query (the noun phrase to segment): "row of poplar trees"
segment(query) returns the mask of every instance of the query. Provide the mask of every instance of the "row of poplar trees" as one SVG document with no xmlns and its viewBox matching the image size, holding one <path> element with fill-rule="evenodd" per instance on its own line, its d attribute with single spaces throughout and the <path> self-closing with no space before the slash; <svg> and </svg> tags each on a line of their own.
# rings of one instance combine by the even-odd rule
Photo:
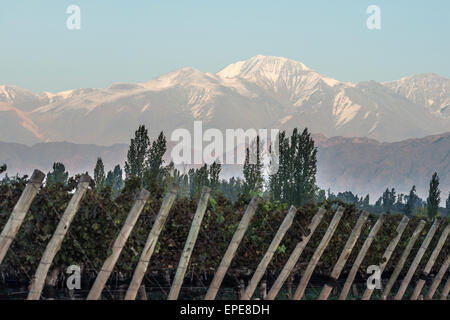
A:
<svg viewBox="0 0 450 320">
<path fill-rule="evenodd" d="M 215 191 L 219 190 L 220 184 L 219 177 L 221 169 L 221 164 L 215 162 L 209 166 L 205 164 L 201 167 L 196 169 L 192 168 L 187 172 L 183 173 L 176 168 L 172 162 L 165 164 L 164 157 L 167 150 L 167 141 L 162 131 L 159 135 L 157 139 L 152 142 L 148 135 L 148 131 L 143 124 L 137 130 L 133 139 L 131 139 L 126 161 L 124 166 L 125 176 L 125 182 L 122 181 L 122 171 L 119 165 L 112 170 L 106 176 L 102 159 L 98 158 L 96 166 L 94 170 L 94 179 L 97 190 L 103 190 L 111 187 L 113 196 L 117 196 L 121 189 L 128 186 L 135 189 L 140 188 L 144 188 L 153 192 L 161 194 L 174 182 L 179 186 L 179 196 L 192 198 L 194 195 L 198 194 L 203 186 L 209 186 Z"/>
<path fill-rule="evenodd" d="M 126 178 L 124 183 L 133 184 L 154 191 L 163 191 L 171 183 L 176 182 L 180 187 L 180 195 L 192 198 L 205 185 L 210 186 L 214 193 L 221 193 L 226 196 L 231 196 L 235 200 L 240 197 L 248 198 L 257 193 L 264 193 L 274 200 L 296 205 L 301 205 L 314 201 L 316 191 L 317 149 L 309 131 L 305 129 L 301 132 L 294 128 L 291 137 L 284 131 L 279 134 L 275 142 L 278 146 L 278 150 L 272 149 L 273 153 L 271 167 L 279 168 L 264 176 L 264 168 L 262 150 L 262 142 L 259 136 L 252 142 L 246 150 L 246 157 L 243 169 L 243 180 L 236 178 L 225 180 L 219 178 L 222 167 L 218 162 L 195 169 L 191 168 L 187 173 L 182 173 L 174 167 L 174 163 L 164 164 L 163 157 L 167 150 L 167 141 L 162 131 L 157 139 L 151 142 L 148 135 L 148 130 L 142 125 L 138 129 L 131 140 L 124 169 Z M 101 189 L 106 186 L 111 187 L 114 195 L 118 193 L 123 186 L 121 168 L 118 166 L 106 175 L 104 169 L 102 160 L 98 159 L 94 174 L 94 180 L 97 188 Z M 254 158 L 250 162 L 250 155 Z"/>
<path fill-rule="evenodd" d="M 287 135 L 286 131 L 280 132 L 274 145 L 278 145 L 278 150 L 271 148 L 272 155 L 270 167 L 274 169 L 268 172 L 268 177 L 265 190 L 273 200 L 284 202 L 297 206 L 313 202 L 317 191 L 316 181 L 317 165 L 317 149 L 310 133 L 306 127 L 301 133 L 296 127 L 290 136 Z M 261 140 L 257 137 L 255 146 L 246 149 L 246 159 L 243 170 L 244 176 L 244 193 L 263 191 L 265 182 L 263 171 L 263 162 L 261 152 Z M 256 152 L 256 160 L 251 163 L 249 160 L 251 151 Z"/>
<path fill-rule="evenodd" d="M 124 166 L 125 176 L 125 181 L 123 181 L 123 172 L 118 164 L 113 170 L 105 174 L 104 165 L 102 159 L 98 157 L 94 173 L 94 181 L 97 190 L 103 190 L 106 188 L 110 188 L 114 197 L 118 195 L 122 189 L 127 184 L 132 185 L 136 188 L 142 187 L 151 190 L 160 190 L 167 175 L 168 168 L 163 166 L 163 157 L 166 152 L 167 146 L 167 141 L 162 131 L 157 139 L 151 142 L 147 130 L 143 124 L 136 131 L 133 139 L 131 139 L 126 161 Z"/>
</svg>

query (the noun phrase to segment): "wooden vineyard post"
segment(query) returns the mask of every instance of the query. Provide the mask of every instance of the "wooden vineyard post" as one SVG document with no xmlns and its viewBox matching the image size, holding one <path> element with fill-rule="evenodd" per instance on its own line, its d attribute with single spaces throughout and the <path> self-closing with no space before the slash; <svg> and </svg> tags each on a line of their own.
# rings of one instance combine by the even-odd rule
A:
<svg viewBox="0 0 450 320">
<path fill-rule="evenodd" d="M 61 247 L 61 245 L 73 219 L 81 204 L 81 201 L 85 194 L 90 183 L 91 179 L 88 175 L 82 175 L 76 190 L 71 199 L 60 220 L 54 233 L 47 246 L 41 259 L 33 280 L 32 281 L 31 288 L 28 294 L 27 300 L 39 300 L 42 292 L 49 269 L 54 258 Z"/>
<path fill-rule="evenodd" d="M 358 254 L 348 275 L 346 281 L 342 290 L 340 294 L 339 300 L 344 300 L 346 299 L 357 272 L 373 241 L 375 237 L 380 229 L 383 223 L 385 216 L 383 213 L 378 219 L 369 234 Z"/>
<path fill-rule="evenodd" d="M 447 300 L 447 297 L 450 290 L 450 277 L 449 277 L 443 289 L 441 296 L 441 300 Z"/>
<path fill-rule="evenodd" d="M 259 282 L 263 276 L 265 271 L 285 234 L 292 224 L 297 210 L 294 206 L 291 206 L 288 213 L 284 219 L 277 232 L 274 238 L 270 244 L 268 249 L 258 266 L 243 295 L 242 300 L 250 300 Z"/>
<path fill-rule="evenodd" d="M 344 212 L 344 208 L 339 207 L 332 220 L 325 234 L 314 253 L 309 263 L 305 272 L 302 277 L 294 295 L 292 300 L 300 300 L 303 296 L 305 292 L 308 283 L 313 273 L 316 266 L 322 255 L 333 235 L 342 217 Z"/>
<path fill-rule="evenodd" d="M 335 280 L 337 280 L 346 263 L 357 240 L 358 239 L 363 227 L 367 220 L 369 215 L 368 211 L 364 211 L 359 217 L 356 224 L 351 233 L 331 273 L 330 277 Z M 318 300 L 327 300 L 330 294 L 334 287 L 327 284 L 325 284 L 319 296 Z"/>
<path fill-rule="evenodd" d="M 447 238 L 450 231 L 450 223 L 449 223 L 444 230 L 441 235 L 438 242 L 429 259 L 423 271 L 422 275 L 426 278 L 429 274 Z M 412 300 L 417 300 L 417 299 L 421 292 L 426 281 L 425 279 L 419 279 L 412 295 L 410 298 Z M 429 292 L 432 289 L 430 288 Z"/>
<path fill-rule="evenodd" d="M 9 218 L 0 235 L 0 266 L 12 242 L 20 228 L 33 200 L 34 200 L 45 177 L 44 173 L 35 169 L 30 179 L 21 195 L 12 212 Z"/>
<path fill-rule="evenodd" d="M 124 223 L 113 245 L 111 254 L 106 259 L 88 295 L 87 300 L 98 300 L 100 297 L 104 287 L 111 274 L 124 246 L 148 199 L 150 195 L 149 191 L 143 189 L 139 194 Z"/>
<path fill-rule="evenodd" d="M 448 255 L 445 260 L 438 273 L 434 279 L 432 284 L 427 293 L 426 299 L 428 300 L 432 300 L 434 294 L 448 269 L 450 265 L 450 255 Z"/>
<path fill-rule="evenodd" d="M 396 230 L 397 234 L 391 241 L 385 251 L 382 257 L 382 261 L 379 266 L 381 275 L 391 257 L 410 219 L 406 216 L 404 216 L 398 225 Z M 372 289 L 366 288 L 366 289 L 363 295 L 362 300 L 369 300 L 372 294 L 374 289 Z"/>
<path fill-rule="evenodd" d="M 173 283 L 170 291 L 168 296 L 168 300 L 177 300 L 183 283 L 184 278 L 190 259 L 193 249 L 195 245 L 204 215 L 207 208 L 211 189 L 208 187 L 203 187 L 200 198 L 195 215 L 193 219 L 189 233 L 179 262 Z"/>
<path fill-rule="evenodd" d="M 421 232 L 425 225 L 425 221 L 421 220 L 420 221 L 412 235 L 395 268 L 387 284 L 382 293 L 381 298 L 382 300 L 386 300 L 391 290 L 401 271 L 405 263 L 408 256 Z"/>
<path fill-rule="evenodd" d="M 308 228 L 309 234 L 304 237 L 296 246 L 282 270 L 277 278 L 275 282 L 272 286 L 265 300 L 274 300 L 283 285 L 294 267 L 298 261 L 303 251 L 323 217 L 327 210 L 320 208 L 316 214 L 313 218 Z"/>
<path fill-rule="evenodd" d="M 420 262 L 430 243 L 439 225 L 439 221 L 440 220 L 436 219 L 430 229 L 425 238 L 414 259 L 405 277 L 402 282 L 400 287 L 394 299 L 397 300 L 401 300 L 414 274 Z"/>
<path fill-rule="evenodd" d="M 167 219 L 178 192 L 178 186 L 174 185 L 166 195 L 162 203 L 158 214 L 150 232 L 136 268 L 134 274 L 125 296 L 125 300 L 134 300 L 137 295 L 143 279 L 146 272 L 151 258 L 157 243 L 158 239 Z"/>
<path fill-rule="evenodd" d="M 261 198 L 253 197 L 245 212 L 233 237 L 228 247 L 216 272 L 205 297 L 205 300 L 214 300 L 220 287 L 220 286 L 241 242 L 248 227 L 255 213 Z"/>
</svg>

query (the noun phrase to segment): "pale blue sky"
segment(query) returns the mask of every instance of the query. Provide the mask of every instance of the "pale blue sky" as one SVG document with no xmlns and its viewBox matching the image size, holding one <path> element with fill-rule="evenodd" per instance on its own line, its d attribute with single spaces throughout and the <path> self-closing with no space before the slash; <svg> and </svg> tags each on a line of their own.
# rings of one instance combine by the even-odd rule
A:
<svg viewBox="0 0 450 320">
<path fill-rule="evenodd" d="M 368 80 L 386 81 L 417 73 L 433 72 L 450 78 L 450 0 L 415 1 L 411 0 L 346 0 L 282 1 L 250 0 L 206 1 L 136 0 L 130 1 L 108 0 L 28 0 L 2 1 L 0 9 L 0 84 L 11 84 L 35 91 L 59 91 L 83 87 L 104 87 L 111 83 L 120 81 L 141 82 L 184 66 L 190 66 L 205 72 L 216 72 L 228 64 L 260 54 L 282 56 L 300 61 L 326 75 L 340 80 L 357 82 Z M 373 3 L 381 8 L 382 29 L 377 32 L 366 29 L 366 8 Z M 66 27 L 66 9 L 71 3 L 81 7 L 81 31 L 69 31 Z"/>
</svg>

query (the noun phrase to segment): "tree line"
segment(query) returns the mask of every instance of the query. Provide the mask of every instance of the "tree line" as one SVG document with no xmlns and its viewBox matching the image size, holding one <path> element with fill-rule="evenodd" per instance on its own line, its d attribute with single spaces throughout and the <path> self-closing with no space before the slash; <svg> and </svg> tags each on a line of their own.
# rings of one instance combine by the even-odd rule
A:
<svg viewBox="0 0 450 320">
<path fill-rule="evenodd" d="M 340 192 L 335 194 L 329 190 L 320 189 L 316 184 L 317 164 L 317 148 L 307 127 L 302 132 L 295 128 L 290 135 L 285 131 L 280 132 L 275 142 L 278 146 L 276 157 L 271 157 L 271 167 L 278 168 L 273 172 L 265 172 L 262 153 L 262 142 L 259 136 L 247 146 L 245 160 L 242 171 L 242 177 L 220 178 L 222 164 L 217 161 L 211 164 L 183 170 L 176 168 L 173 162 L 165 163 L 164 156 L 167 151 L 167 140 L 162 131 L 153 142 L 149 137 L 147 127 L 140 125 L 131 140 L 124 167 L 118 165 L 106 173 L 101 157 L 97 159 L 93 177 L 96 191 L 110 193 L 112 198 L 116 198 L 126 186 L 133 189 L 145 188 L 155 194 L 163 194 L 172 183 L 179 184 L 179 198 L 191 199 L 198 194 L 203 186 L 211 187 L 213 195 L 221 195 L 232 202 L 247 201 L 254 195 L 258 194 L 273 201 L 298 206 L 315 203 L 319 204 L 329 200 L 337 200 L 354 205 L 358 208 L 377 214 L 384 212 L 404 214 L 408 216 L 419 216 L 432 218 L 439 215 L 450 215 L 450 192 L 445 201 L 445 208 L 440 208 L 441 194 L 438 174 L 434 173 L 430 181 L 428 196 L 426 200 L 422 200 L 417 194 L 415 185 L 408 194 L 397 193 L 395 188 L 387 188 L 374 204 L 370 204 L 370 195 L 360 197 L 351 191 Z M 63 163 L 54 163 L 52 171 L 48 172 L 46 183 L 67 184 L 69 176 Z M 1 183 L 7 183 L 10 178 L 6 174 Z M 7 168 L 4 164 L 0 169 L 0 173 L 5 172 Z"/>
</svg>

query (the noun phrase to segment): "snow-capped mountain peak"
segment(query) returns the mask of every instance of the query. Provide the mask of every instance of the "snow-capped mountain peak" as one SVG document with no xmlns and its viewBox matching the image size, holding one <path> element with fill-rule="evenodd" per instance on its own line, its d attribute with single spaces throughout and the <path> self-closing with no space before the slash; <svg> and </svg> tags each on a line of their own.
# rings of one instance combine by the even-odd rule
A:
<svg viewBox="0 0 450 320">
<path fill-rule="evenodd" d="M 450 79 L 445 78 L 433 73 L 426 73 L 402 78 L 398 80 L 384 83 L 382 84 L 395 92 L 405 97 L 409 100 L 418 104 L 427 106 L 432 113 L 438 116 L 445 118 L 450 117 Z"/>
<path fill-rule="evenodd" d="M 48 98 L 36 95 L 29 91 L 16 86 L 8 85 L 0 85 L 0 101 L 11 105 L 23 111 L 30 111 L 34 109 L 39 106 L 48 102 Z"/>
<path fill-rule="evenodd" d="M 247 60 L 234 63 L 226 67 L 217 73 L 219 76 L 230 78 L 238 77 L 243 78 L 250 78 L 256 75 L 263 76 L 274 80 L 284 73 L 300 74 L 301 72 L 314 71 L 302 63 L 282 57 L 269 56 L 257 55 Z"/>
<path fill-rule="evenodd" d="M 190 67 L 183 67 L 183 68 L 164 74 L 144 83 L 141 83 L 142 86 L 148 89 L 163 89 L 179 85 L 183 86 L 200 85 L 204 85 L 211 82 L 211 78 L 216 76 L 208 73 L 204 73 L 194 68 Z"/>
<path fill-rule="evenodd" d="M 300 106 L 310 99 L 312 95 L 318 93 L 320 94 L 329 89 L 339 85 L 346 85 L 345 83 L 323 76 L 311 68 L 300 62 L 280 57 L 258 55 L 247 60 L 237 62 L 226 67 L 216 74 L 221 77 L 231 79 L 241 79 L 253 83 L 271 93 L 277 100 L 288 101 L 295 106 Z"/>
</svg>

